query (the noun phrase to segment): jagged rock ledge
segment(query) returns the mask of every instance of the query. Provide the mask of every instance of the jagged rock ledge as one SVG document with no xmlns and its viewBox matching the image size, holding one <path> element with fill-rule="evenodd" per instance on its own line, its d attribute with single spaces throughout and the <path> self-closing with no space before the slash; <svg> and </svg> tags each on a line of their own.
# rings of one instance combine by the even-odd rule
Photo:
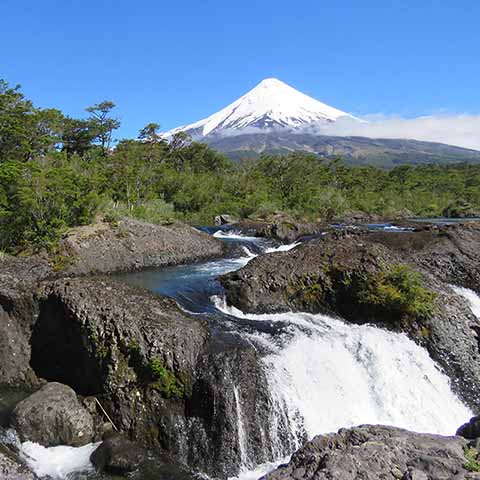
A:
<svg viewBox="0 0 480 480">
<path fill-rule="evenodd" d="M 223 243 L 209 235 L 185 224 L 175 223 L 167 226 L 161 225 L 155 225 L 145 222 L 126 218 L 116 223 L 99 222 L 88 226 L 75 228 L 61 240 L 58 253 L 54 258 L 53 267 L 64 275 L 80 275 L 103 274 L 187 263 L 192 263 L 223 255 L 225 252 Z"/>
<path fill-rule="evenodd" d="M 318 436 L 308 442 L 293 455 L 289 463 L 266 475 L 262 480 L 360 480 L 453 480 L 480 479 L 480 464 L 477 460 L 478 453 L 473 444 L 469 444 L 467 440 L 458 436 L 447 437 L 436 435 L 416 433 L 397 428 L 385 426 L 365 425 L 348 429 L 342 429 L 335 433 Z"/>
</svg>

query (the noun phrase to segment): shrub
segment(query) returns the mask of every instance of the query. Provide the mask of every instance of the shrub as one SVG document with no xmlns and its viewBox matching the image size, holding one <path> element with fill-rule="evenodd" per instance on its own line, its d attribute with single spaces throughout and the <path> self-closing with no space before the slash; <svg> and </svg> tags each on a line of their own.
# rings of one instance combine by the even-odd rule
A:
<svg viewBox="0 0 480 480">
<path fill-rule="evenodd" d="M 394 319 L 402 321 L 428 319 L 434 314 L 436 293 L 424 287 L 422 283 L 422 275 L 408 266 L 401 264 L 396 264 L 385 270 L 368 276 L 366 280 L 361 284 L 357 297 L 360 304 L 371 306 L 380 313 L 387 313 L 392 314 Z"/>
<path fill-rule="evenodd" d="M 175 216 L 174 208 L 173 205 L 166 202 L 162 199 L 155 199 L 137 205 L 130 208 L 124 203 L 110 204 L 104 208 L 103 216 L 105 221 L 112 224 L 116 224 L 122 217 L 129 217 L 155 224 L 163 224 L 172 222 Z"/>
<path fill-rule="evenodd" d="M 478 460 L 478 454 L 475 448 L 467 447 L 464 451 L 465 458 L 467 459 L 463 466 L 465 469 L 471 472 L 480 472 L 480 463 Z"/>
</svg>

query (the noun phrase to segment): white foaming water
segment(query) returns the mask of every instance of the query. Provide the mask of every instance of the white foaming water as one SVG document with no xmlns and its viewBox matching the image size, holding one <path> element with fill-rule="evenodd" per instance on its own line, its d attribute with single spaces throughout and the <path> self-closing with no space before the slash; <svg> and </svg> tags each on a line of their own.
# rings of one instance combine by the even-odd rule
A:
<svg viewBox="0 0 480 480">
<path fill-rule="evenodd" d="M 480 319 L 480 297 L 472 290 L 462 287 L 452 286 L 452 287 L 456 293 L 464 297 L 469 303 L 473 313 L 476 317 Z"/>
<path fill-rule="evenodd" d="M 257 237 L 247 236 L 242 234 L 240 231 L 236 230 L 231 230 L 225 231 L 219 230 L 213 234 L 214 237 L 222 239 L 233 240 L 253 241 L 257 241 L 260 239 Z"/>
<path fill-rule="evenodd" d="M 240 463 L 242 471 L 248 469 L 247 437 L 245 431 L 243 419 L 243 411 L 241 405 L 239 393 L 237 386 L 234 386 L 233 390 L 235 399 L 237 418 L 237 423 L 238 435 L 240 454 Z"/>
<path fill-rule="evenodd" d="M 290 457 L 288 456 L 272 462 L 268 462 L 258 465 L 254 469 L 248 470 L 242 470 L 237 477 L 230 477 L 229 480 L 257 480 L 259 479 L 279 466 L 279 465 L 284 464 L 289 462 Z"/>
<path fill-rule="evenodd" d="M 279 412 L 285 412 L 292 435 L 299 445 L 305 431 L 310 438 L 317 434 L 335 431 L 342 427 L 368 423 L 393 425 L 415 431 L 450 435 L 455 433 L 457 427 L 472 416 L 472 412 L 451 392 L 449 378 L 441 372 L 425 350 L 414 343 L 406 335 L 387 331 L 368 325 L 351 325 L 327 316 L 301 313 L 290 313 L 270 315 L 245 315 L 237 309 L 225 305 L 223 300 L 216 298 L 215 305 L 227 314 L 261 322 L 283 322 L 288 332 L 281 339 L 264 334 L 250 335 L 251 340 L 269 348 L 272 353 L 264 358 L 273 400 L 277 403 Z"/>
<path fill-rule="evenodd" d="M 31 469 L 40 477 L 47 477 L 55 479 L 67 479 L 70 474 L 77 472 L 84 472 L 93 471 L 94 468 L 90 461 L 90 456 L 100 443 L 93 443 L 80 447 L 59 446 L 47 448 L 33 442 L 23 442 L 20 447 L 21 454 Z"/>
<path fill-rule="evenodd" d="M 282 245 L 278 247 L 267 248 L 265 251 L 265 253 L 272 253 L 277 252 L 288 251 L 294 248 L 299 245 L 300 245 L 301 242 L 295 242 L 295 243 L 284 245 Z"/>
</svg>

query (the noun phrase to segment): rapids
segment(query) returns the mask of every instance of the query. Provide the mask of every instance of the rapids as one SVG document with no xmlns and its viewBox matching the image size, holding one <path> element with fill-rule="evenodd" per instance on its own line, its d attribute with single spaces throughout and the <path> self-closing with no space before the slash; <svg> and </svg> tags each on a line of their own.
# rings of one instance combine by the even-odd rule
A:
<svg viewBox="0 0 480 480">
<path fill-rule="evenodd" d="M 247 315 L 225 303 L 217 276 L 241 268 L 259 254 L 269 254 L 294 248 L 299 244 L 273 246 L 264 240 L 234 232 L 217 231 L 216 237 L 239 245 L 239 256 L 197 264 L 134 273 L 118 276 L 121 280 L 176 299 L 184 309 L 232 329 L 262 352 L 262 361 L 266 371 L 271 399 L 275 406 L 275 417 L 270 420 L 274 456 L 266 464 L 256 465 L 249 457 L 249 439 L 242 422 L 242 408 L 238 386 L 232 392 L 236 402 L 238 422 L 237 429 L 241 460 L 240 479 L 247 480 L 257 478 L 285 461 L 285 441 L 290 454 L 308 438 L 344 427 L 367 423 L 391 425 L 417 431 L 450 435 L 473 414 L 451 391 L 449 380 L 424 350 L 402 334 L 390 332 L 370 325 L 351 325 L 330 316 L 299 313 L 289 313 L 270 315 Z M 90 470 L 89 454 L 97 447 L 94 443 L 78 449 L 67 447 L 45 448 L 28 442 L 21 445 L 22 453 L 39 476 L 49 475 L 56 479 L 79 478 L 71 475 L 80 470 Z M 480 317 L 480 298 L 472 291 L 456 288 L 457 292 L 469 300 L 476 315 Z"/>
</svg>

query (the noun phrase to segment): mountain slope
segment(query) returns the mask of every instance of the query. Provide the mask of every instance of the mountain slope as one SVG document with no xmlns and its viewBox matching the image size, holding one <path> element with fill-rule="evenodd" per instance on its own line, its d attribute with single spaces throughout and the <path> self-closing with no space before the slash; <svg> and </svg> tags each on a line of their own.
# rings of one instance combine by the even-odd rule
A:
<svg viewBox="0 0 480 480">
<path fill-rule="evenodd" d="M 263 153 L 272 153 L 283 154 L 295 151 L 302 151 L 314 153 L 327 158 L 341 157 L 350 165 L 374 165 L 389 168 L 402 164 L 410 164 L 414 165 L 423 164 L 480 163 L 480 151 L 438 143 L 413 140 L 393 139 L 374 139 L 363 137 L 343 137 L 284 132 L 278 132 L 248 134 L 225 137 L 205 137 L 203 141 L 207 143 L 213 148 L 223 152 L 233 159 L 238 160 L 244 158 L 256 158 Z"/>
<path fill-rule="evenodd" d="M 264 80 L 249 92 L 218 112 L 204 119 L 186 126 L 179 127 L 164 134 L 169 137 L 178 132 L 184 131 L 190 134 L 194 140 L 204 142 L 234 158 L 253 158 L 262 153 L 285 153 L 293 151 L 306 151 L 329 157 L 341 156 L 351 164 L 375 164 L 389 167 L 397 164 L 446 163 L 471 162 L 480 163 L 480 152 L 473 150 L 436 143 L 403 139 L 374 139 L 363 137 L 343 137 L 322 135 L 322 126 L 330 125 L 341 118 L 356 122 L 363 121 L 347 113 L 325 104 L 296 90 L 278 79 L 270 78 Z"/>
<path fill-rule="evenodd" d="M 251 127 L 258 129 L 271 129 L 280 128 L 297 129 L 314 124 L 324 122 L 333 122 L 343 116 L 353 117 L 346 113 L 316 100 L 296 90 L 278 79 L 270 78 L 264 80 L 253 89 L 225 108 L 207 118 L 186 126 L 179 127 L 169 132 L 171 134 L 181 131 L 185 131 L 195 136 L 223 135 L 227 130 L 230 135 L 232 130 L 238 133 Z"/>
</svg>

